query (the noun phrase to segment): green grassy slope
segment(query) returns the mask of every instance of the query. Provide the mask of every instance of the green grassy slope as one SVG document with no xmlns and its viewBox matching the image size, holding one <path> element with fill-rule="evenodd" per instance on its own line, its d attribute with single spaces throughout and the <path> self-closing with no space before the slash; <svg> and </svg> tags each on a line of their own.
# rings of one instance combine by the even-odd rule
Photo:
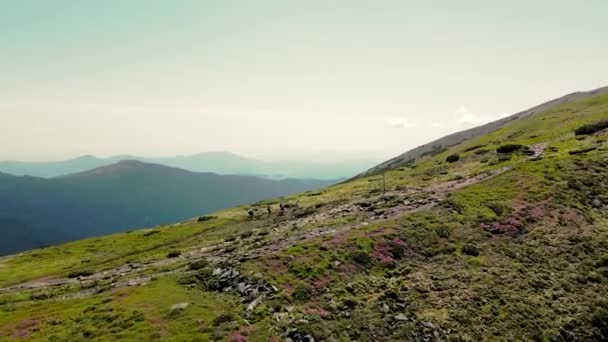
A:
<svg viewBox="0 0 608 342">
<path fill-rule="evenodd" d="M 512 122 L 526 119 L 533 114 L 549 111 L 561 106 L 566 103 L 579 101 L 600 95 L 608 94 L 608 86 L 591 91 L 585 92 L 575 92 L 547 102 L 529 109 L 495 121 L 477 127 L 454 133 L 433 141 L 417 147 L 372 168 L 360 174 L 364 176 L 368 176 L 381 173 L 388 170 L 408 165 L 415 160 L 423 156 L 439 152 L 468 140 L 475 139 L 492 132 Z"/>
<path fill-rule="evenodd" d="M 69 243 L 0 259 L 0 340 L 88 341 L 145 340 L 191 340 L 266 341 L 271 340 L 316 341 L 477 340 L 606 340 L 608 333 L 608 136 L 605 131 L 576 137 L 575 128 L 608 118 L 608 95 L 599 95 L 566 103 L 510 123 L 491 133 L 467 141 L 436 154 L 419 158 L 413 165 L 386 172 L 387 193 L 383 194 L 381 176 L 364 177 L 325 189 L 252 205 L 254 218 L 247 217 L 249 206 L 230 209 L 205 219 Z M 497 153 L 498 148 L 507 144 L 523 145 L 508 153 Z M 281 215 L 279 202 L 292 205 Z M 446 158 L 458 153 L 458 160 L 451 163 Z"/>
</svg>

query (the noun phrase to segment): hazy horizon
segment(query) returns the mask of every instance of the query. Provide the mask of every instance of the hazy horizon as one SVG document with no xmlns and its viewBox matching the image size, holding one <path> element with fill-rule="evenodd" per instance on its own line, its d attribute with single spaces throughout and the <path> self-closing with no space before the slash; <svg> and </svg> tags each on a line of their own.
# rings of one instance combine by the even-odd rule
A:
<svg viewBox="0 0 608 342">
<path fill-rule="evenodd" d="M 0 145 L 0 160 L 64 160 L 88 154 L 103 157 L 126 154 L 149 157 L 197 154 L 206 151 L 226 151 L 255 159 L 323 161 L 334 158 L 383 160 L 447 134 L 498 119 L 571 92 L 589 90 L 608 85 L 608 46 L 600 43 L 608 29 L 608 2 L 592 1 L 574 7 L 570 1 L 514 1 L 499 4 L 479 1 L 420 3 L 416 1 L 353 2 L 347 1 L 292 3 L 283 1 L 171 2 L 125 1 L 83 2 L 60 0 L 51 2 L 21 1 L 4 4 L 0 19 L 0 72 Z"/>
<path fill-rule="evenodd" d="M 61 162 L 90 157 L 100 159 L 104 159 L 123 158 L 125 160 L 141 158 L 152 159 L 175 158 L 180 158 L 193 157 L 198 155 L 213 154 L 223 154 L 256 161 L 272 163 L 279 163 L 283 162 L 290 163 L 311 163 L 322 164 L 345 163 L 370 162 L 378 162 L 385 161 L 381 158 L 370 156 L 359 156 L 356 154 L 339 154 L 325 153 L 314 155 L 301 155 L 292 157 L 286 156 L 253 156 L 226 151 L 203 151 L 190 154 L 156 155 L 152 154 L 148 155 L 139 155 L 128 153 L 104 155 L 97 155 L 88 153 L 70 156 L 62 158 L 56 158 L 45 159 L 41 158 L 35 159 L 0 159 L 0 162 L 17 162 L 34 163 L 57 162 Z M 308 160 L 304 160 L 303 157 L 308 157 Z M 341 158 L 336 160 L 337 156 Z"/>
</svg>

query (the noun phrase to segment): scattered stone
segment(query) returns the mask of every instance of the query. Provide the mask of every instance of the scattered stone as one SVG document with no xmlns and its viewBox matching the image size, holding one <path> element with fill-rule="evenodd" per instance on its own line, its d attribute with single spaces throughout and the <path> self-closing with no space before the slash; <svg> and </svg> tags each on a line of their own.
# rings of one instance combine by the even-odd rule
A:
<svg viewBox="0 0 608 342">
<path fill-rule="evenodd" d="M 170 310 L 173 314 L 173 312 L 177 312 L 185 310 L 189 305 L 189 303 L 179 303 L 171 306 Z"/>
<path fill-rule="evenodd" d="M 394 316 L 394 319 L 398 321 L 407 321 L 407 316 L 403 315 L 405 314 L 400 313 L 400 314 Z"/>
<path fill-rule="evenodd" d="M 278 322 L 284 321 L 288 316 L 288 313 L 275 313 L 274 316 L 275 320 Z"/>
<path fill-rule="evenodd" d="M 242 303 L 246 304 L 246 308 L 248 313 L 252 311 L 267 297 L 271 298 L 278 292 L 278 288 L 265 282 L 261 275 L 258 277 L 247 277 L 243 275 L 234 267 L 219 267 L 211 270 L 209 277 L 204 284 L 206 290 L 215 291 L 223 293 L 234 293 L 240 296 Z"/>
<path fill-rule="evenodd" d="M 258 304 L 262 301 L 264 296 L 260 296 L 253 301 L 247 305 L 247 311 L 249 312 L 253 311 Z"/>
</svg>

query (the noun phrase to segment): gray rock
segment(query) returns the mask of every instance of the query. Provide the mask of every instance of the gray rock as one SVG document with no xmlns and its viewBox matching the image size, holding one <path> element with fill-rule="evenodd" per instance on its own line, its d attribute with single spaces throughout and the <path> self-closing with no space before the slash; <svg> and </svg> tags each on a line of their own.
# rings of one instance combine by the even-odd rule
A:
<svg viewBox="0 0 608 342">
<path fill-rule="evenodd" d="M 288 314 L 286 313 L 275 313 L 274 316 L 275 320 L 278 322 L 284 321 L 288 316 Z"/>
<path fill-rule="evenodd" d="M 263 297 L 264 296 L 261 296 L 257 298 L 247 306 L 247 311 L 253 311 L 258 304 L 262 301 Z"/>
<path fill-rule="evenodd" d="M 400 313 L 400 314 L 394 316 L 394 319 L 398 321 L 407 321 L 407 316 L 403 315 L 405 314 Z"/>
<path fill-rule="evenodd" d="M 423 322 L 422 323 L 423 326 L 432 330 L 436 328 L 435 327 L 431 322 L 425 321 Z"/>
<path fill-rule="evenodd" d="M 173 312 L 182 311 L 186 309 L 189 305 L 189 303 L 179 303 L 171 306 L 170 311 Z"/>
</svg>

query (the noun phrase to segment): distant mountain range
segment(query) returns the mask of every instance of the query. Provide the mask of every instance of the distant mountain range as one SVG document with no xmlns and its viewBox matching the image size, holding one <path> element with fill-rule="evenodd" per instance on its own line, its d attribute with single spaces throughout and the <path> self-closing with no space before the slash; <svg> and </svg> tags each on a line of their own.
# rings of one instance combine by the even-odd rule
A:
<svg viewBox="0 0 608 342">
<path fill-rule="evenodd" d="M 121 160 L 136 160 L 149 163 L 153 163 L 180 168 L 194 172 L 211 172 L 222 174 L 255 175 L 273 179 L 294 178 L 302 178 L 332 180 L 350 177 L 369 168 L 378 162 L 371 160 L 349 161 L 330 163 L 293 162 L 289 161 L 281 162 L 269 162 L 247 158 L 228 152 L 206 152 L 193 155 L 168 157 L 149 158 L 125 155 L 106 158 L 99 158 L 89 155 L 62 161 L 36 162 L 12 161 L 0 161 L 0 172 L 8 173 L 14 175 L 27 175 L 39 177 L 50 178 L 84 171 L 99 167 L 113 164 Z"/>
<path fill-rule="evenodd" d="M 163 223 L 169 223 L 202 215 L 224 208 L 327 186 L 331 181 L 285 179 L 274 180 L 250 176 L 220 175 L 213 173 L 196 173 L 176 168 L 130 160 L 126 160 L 88 171 L 49 179 L 27 176 L 17 176 L 0 173 L 0 225 L 2 232 L 0 243 L 0 255 L 75 239 L 118 232 L 137 227 L 151 226 Z M 46 170 L 67 171 L 67 165 L 74 168 L 94 165 L 96 158 L 80 158 L 60 167 L 56 164 L 50 165 Z"/>
</svg>

